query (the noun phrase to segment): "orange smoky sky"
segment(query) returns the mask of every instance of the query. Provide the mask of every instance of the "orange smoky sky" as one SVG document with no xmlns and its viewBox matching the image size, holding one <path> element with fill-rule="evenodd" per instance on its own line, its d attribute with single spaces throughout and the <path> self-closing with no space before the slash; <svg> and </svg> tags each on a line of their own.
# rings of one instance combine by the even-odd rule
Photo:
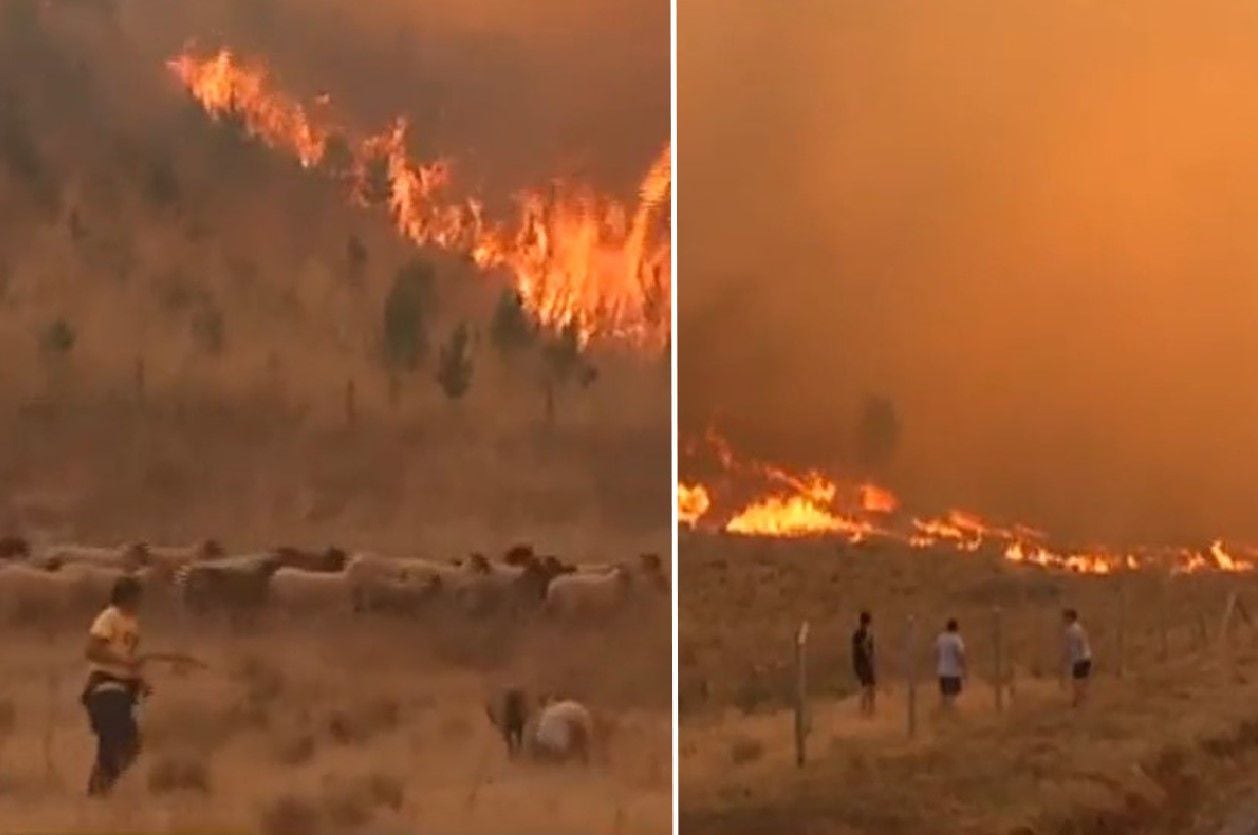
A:
<svg viewBox="0 0 1258 835">
<path fill-rule="evenodd" d="M 1258 40 L 1258 5 L 1244 1 L 804 0 L 682 0 L 679 10 L 679 348 L 682 434 L 696 432 L 714 417 L 738 446 L 791 461 L 840 469 L 850 460 L 857 407 L 868 393 L 892 398 L 904 426 L 899 450 L 880 477 L 915 501 L 1016 517 L 1074 536 L 1141 539 L 1258 535 L 1258 378 Z"/>
<path fill-rule="evenodd" d="M 367 128 L 388 124 L 400 113 L 407 116 L 424 151 L 457 157 L 462 175 L 492 192 L 506 192 L 559 175 L 582 177 L 617 193 L 633 193 L 646 167 L 669 135 L 669 18 L 667 0 L 461 0 L 455 3 L 426 0 L 203 0 L 177 4 L 166 0 L 127 0 L 113 3 L 117 34 L 99 45 L 106 63 L 110 52 L 125 53 L 161 70 L 166 59 L 188 45 L 206 51 L 228 45 L 243 57 L 263 62 L 285 88 L 301 98 L 328 93 L 340 114 Z M 70 0 L 52 0 L 55 6 L 72 6 Z"/>
</svg>

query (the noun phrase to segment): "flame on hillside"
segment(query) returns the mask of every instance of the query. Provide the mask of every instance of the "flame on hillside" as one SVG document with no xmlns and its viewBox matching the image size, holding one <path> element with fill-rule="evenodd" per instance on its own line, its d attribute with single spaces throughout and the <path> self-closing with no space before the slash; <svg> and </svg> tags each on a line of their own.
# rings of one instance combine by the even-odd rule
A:
<svg viewBox="0 0 1258 835">
<path fill-rule="evenodd" d="M 486 219 L 480 200 L 450 195 L 454 167 L 449 160 L 420 161 L 409 155 L 410 125 L 401 117 L 380 134 L 359 136 L 336 124 L 328 113 L 329 97 L 320 95 L 310 106 L 276 88 L 264 67 L 243 64 L 229 49 L 203 57 L 188 50 L 168 61 L 168 68 L 212 120 L 234 120 L 249 137 L 295 159 L 303 168 L 317 170 L 343 182 L 349 198 L 361 206 L 386 206 L 397 232 L 418 246 L 464 253 L 482 270 L 508 273 L 525 309 L 543 326 L 554 331 L 573 329 L 581 345 L 597 340 L 625 344 L 647 351 L 661 351 L 668 342 L 671 311 L 671 248 L 667 214 L 671 192 L 671 150 L 667 145 L 647 171 L 633 207 L 603 196 L 587 185 L 562 181 L 517 195 L 515 217 L 506 221 Z"/>
<path fill-rule="evenodd" d="M 719 465 L 721 480 L 739 484 L 760 483 L 759 493 L 730 513 L 720 514 L 720 521 L 703 522 L 717 516 L 715 489 L 696 480 L 679 488 L 682 517 L 691 528 L 705 527 L 736 535 L 770 537 L 838 536 L 857 544 L 880 538 L 916 549 L 943 549 L 969 553 L 992 550 L 1012 562 L 1090 574 L 1108 574 L 1119 570 L 1164 567 L 1175 573 L 1202 571 L 1247 572 L 1255 569 L 1251 551 L 1242 557 L 1218 540 L 1203 549 L 1159 547 L 1131 551 L 1101 547 L 1074 550 L 1049 547 L 1047 532 L 1024 524 L 994 525 L 973 513 L 954 509 L 938 516 L 915 516 L 904 513 L 900 499 L 887 489 L 865 481 L 846 485 L 815 470 L 797 474 L 781 466 L 737 456 L 729 442 L 710 428 L 698 444 L 689 444 L 688 454 L 695 457 L 701 444 L 709 457 Z"/>
</svg>

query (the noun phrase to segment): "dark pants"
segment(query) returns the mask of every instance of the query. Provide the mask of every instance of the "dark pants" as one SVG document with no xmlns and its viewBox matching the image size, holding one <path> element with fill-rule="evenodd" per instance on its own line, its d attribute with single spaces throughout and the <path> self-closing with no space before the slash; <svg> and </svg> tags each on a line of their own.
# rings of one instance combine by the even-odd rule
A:
<svg viewBox="0 0 1258 835">
<path fill-rule="evenodd" d="M 83 698 L 93 732 L 98 738 L 97 756 L 88 782 L 88 795 L 100 795 L 108 793 L 121 775 L 139 753 L 139 734 L 133 711 L 136 696 L 133 689 L 114 682 L 105 682 L 89 687 Z"/>
</svg>

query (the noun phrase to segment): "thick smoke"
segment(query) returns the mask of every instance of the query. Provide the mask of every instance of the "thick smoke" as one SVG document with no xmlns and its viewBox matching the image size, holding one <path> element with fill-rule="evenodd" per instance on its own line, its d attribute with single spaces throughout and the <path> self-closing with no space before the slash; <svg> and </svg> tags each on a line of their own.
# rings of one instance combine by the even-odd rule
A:
<svg viewBox="0 0 1258 835">
<path fill-rule="evenodd" d="M 869 395 L 892 398 L 903 430 L 895 457 L 877 474 L 924 507 L 958 506 L 1043 524 L 1065 536 L 1137 539 L 1258 535 L 1247 453 L 1258 447 L 1258 394 L 1248 364 L 1258 353 L 1258 238 L 1258 168 L 1251 146 L 1258 113 L 1253 87 L 1258 10 L 1246 3 L 1116 2 L 807 2 L 783 4 L 698 0 L 681 5 L 679 22 L 680 384 L 683 431 L 696 432 L 713 416 L 740 445 L 805 464 L 854 466 L 859 409 Z"/>
</svg>

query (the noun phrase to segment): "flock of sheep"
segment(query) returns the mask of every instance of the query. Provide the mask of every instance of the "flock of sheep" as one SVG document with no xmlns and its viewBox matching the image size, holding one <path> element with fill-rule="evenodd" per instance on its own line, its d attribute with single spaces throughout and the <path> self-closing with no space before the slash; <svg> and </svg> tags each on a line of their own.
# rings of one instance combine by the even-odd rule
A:
<svg viewBox="0 0 1258 835">
<path fill-rule="evenodd" d="M 285 615 L 384 612 L 413 616 L 432 611 L 451 611 L 471 615 L 539 615 L 561 619 L 607 618 L 636 602 L 666 598 L 668 583 L 659 555 L 643 554 L 635 562 L 577 566 L 536 554 L 530 546 L 516 546 L 494 561 L 479 554 L 446 561 L 361 553 L 348 554 L 334 547 L 319 552 L 285 547 L 257 554 L 227 555 L 215 540 L 182 547 L 161 547 L 138 543 L 109 548 L 62 544 L 34 550 L 22 537 L 1 537 L 0 542 L 0 617 L 7 623 L 54 620 L 66 616 L 78 617 L 103 606 L 116 579 L 128 574 L 141 579 L 148 605 L 168 604 L 186 612 L 235 615 L 269 611 Z"/>
</svg>

